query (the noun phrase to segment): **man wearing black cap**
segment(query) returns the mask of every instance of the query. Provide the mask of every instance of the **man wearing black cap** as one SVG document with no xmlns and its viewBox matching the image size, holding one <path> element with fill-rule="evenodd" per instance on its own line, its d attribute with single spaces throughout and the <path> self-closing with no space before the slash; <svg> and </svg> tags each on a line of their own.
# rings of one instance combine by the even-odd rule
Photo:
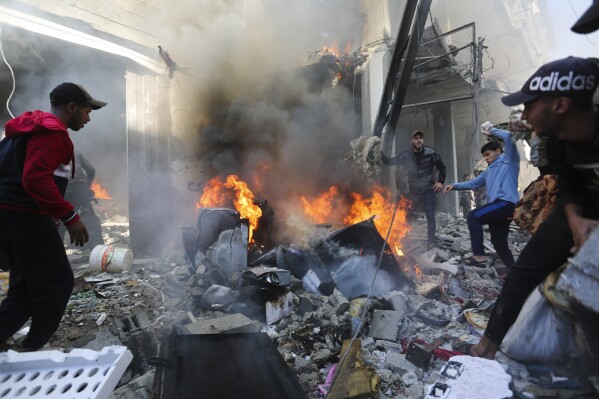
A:
<svg viewBox="0 0 599 399">
<path fill-rule="evenodd" d="M 0 344 L 4 343 L 31 318 L 30 331 L 20 345 L 26 351 L 37 350 L 47 343 L 58 327 L 73 288 L 74 277 L 61 240 L 57 231 L 57 224 L 61 221 L 69 232 L 71 243 L 81 246 L 88 241 L 88 232 L 70 203 L 64 199 L 70 168 L 74 166 L 74 148 L 67 129 L 78 131 L 90 120 L 89 112 L 102 108 L 107 103 L 94 99 L 82 86 L 71 83 L 61 83 L 50 94 L 51 112 L 35 111 L 27 112 L 7 122 L 5 126 L 6 137 L 0 143 L 0 252 L 10 268 L 9 292 L 0 306 Z"/>
<path fill-rule="evenodd" d="M 549 274 L 565 263 L 572 252 L 576 252 L 585 242 L 590 234 L 599 224 L 599 116 L 593 104 L 592 98 L 599 82 L 599 67 L 591 61 L 583 58 L 570 57 L 544 64 L 529 78 L 520 91 L 502 98 L 502 102 L 509 107 L 524 103 L 523 117 L 540 137 L 548 137 L 548 161 L 557 171 L 559 184 L 560 200 L 524 248 L 517 262 L 510 270 L 492 312 L 484 335 L 480 342 L 470 349 L 470 354 L 487 358 L 493 358 L 506 333 L 517 317 L 527 297 Z"/>
<path fill-rule="evenodd" d="M 435 234 L 436 228 L 435 212 L 436 202 L 435 194 L 441 192 L 446 176 L 446 168 L 440 156 L 430 147 L 424 146 L 424 137 L 423 132 L 417 130 L 412 133 L 411 145 L 410 149 L 401 153 L 394 157 L 390 158 L 383 153 L 382 158 L 383 163 L 390 165 L 401 165 L 407 168 L 407 174 L 409 193 L 407 196 L 413 203 L 413 208 L 416 208 L 420 203 L 423 206 L 427 221 L 427 235 L 429 246 L 436 245 L 436 238 Z M 439 173 L 434 173 L 436 168 Z"/>
</svg>

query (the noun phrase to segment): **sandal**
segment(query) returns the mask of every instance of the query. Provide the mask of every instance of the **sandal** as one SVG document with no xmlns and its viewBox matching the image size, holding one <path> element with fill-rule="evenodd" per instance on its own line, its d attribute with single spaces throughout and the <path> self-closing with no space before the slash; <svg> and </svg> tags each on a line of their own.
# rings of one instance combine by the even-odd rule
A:
<svg viewBox="0 0 599 399">
<path fill-rule="evenodd" d="M 474 256 L 470 256 L 466 258 L 461 259 L 465 265 L 471 266 L 482 267 L 486 267 L 487 263 L 487 259 L 483 260 L 477 260 Z"/>
</svg>

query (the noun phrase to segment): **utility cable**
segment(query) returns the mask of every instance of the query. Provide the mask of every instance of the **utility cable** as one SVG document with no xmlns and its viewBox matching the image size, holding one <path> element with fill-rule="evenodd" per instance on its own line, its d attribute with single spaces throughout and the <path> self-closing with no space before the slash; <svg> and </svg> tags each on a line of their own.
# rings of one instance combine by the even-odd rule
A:
<svg viewBox="0 0 599 399">
<path fill-rule="evenodd" d="M 360 316 L 360 321 L 356 330 L 351 339 L 347 348 L 338 365 L 337 370 L 326 395 L 325 394 L 325 399 L 327 399 L 336 381 L 340 371 L 357 337 L 360 333 L 363 326 L 366 313 L 368 309 L 372 292 L 381 264 L 395 218 L 398 206 L 401 200 L 400 196 L 398 196 L 389 226 L 381 251 L 376 270 L 371 283 L 362 312 Z M 406 169 L 402 175 L 401 184 L 397 192 L 401 192 L 404 184 L 407 178 L 407 171 Z"/>
<path fill-rule="evenodd" d="M 6 64 L 10 71 L 12 78 L 13 86 L 10 94 L 6 102 L 6 107 L 8 112 L 12 118 L 16 118 L 15 117 L 12 112 L 11 112 L 9 103 L 15 91 L 16 85 L 16 81 L 14 73 L 12 68 L 8 62 L 5 56 L 3 49 L 2 34 L 3 27 L 3 23 L 4 22 L 0 21 L 0 54 L 1 54 L 5 64 Z"/>
</svg>

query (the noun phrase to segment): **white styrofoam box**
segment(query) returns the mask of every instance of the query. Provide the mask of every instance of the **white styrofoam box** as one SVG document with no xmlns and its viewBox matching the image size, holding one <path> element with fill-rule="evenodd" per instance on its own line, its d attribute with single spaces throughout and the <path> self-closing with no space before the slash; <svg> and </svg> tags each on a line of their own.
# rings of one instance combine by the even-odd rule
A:
<svg viewBox="0 0 599 399">
<path fill-rule="evenodd" d="M 26 398 L 35 399 L 107 399 L 114 389 L 133 357 L 130 351 L 124 346 L 108 346 L 99 351 L 87 349 L 75 349 L 68 353 L 57 351 L 43 351 L 20 353 L 10 350 L 6 352 L 0 353 L 0 399 Z"/>
<path fill-rule="evenodd" d="M 451 357 L 448 363 L 452 363 L 454 369 L 457 373 L 447 373 L 447 365 L 442 371 L 440 379 L 427 388 L 427 394 L 424 399 L 478 399 L 482 397 L 486 399 L 503 399 L 513 397 L 513 393 L 509 387 L 512 377 L 505 371 L 500 363 L 497 361 L 463 355 Z"/>
</svg>

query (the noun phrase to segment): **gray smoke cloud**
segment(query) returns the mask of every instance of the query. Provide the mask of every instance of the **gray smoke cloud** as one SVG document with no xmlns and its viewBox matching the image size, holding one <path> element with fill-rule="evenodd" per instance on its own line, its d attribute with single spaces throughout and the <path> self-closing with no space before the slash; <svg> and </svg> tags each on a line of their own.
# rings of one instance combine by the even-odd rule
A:
<svg viewBox="0 0 599 399">
<path fill-rule="evenodd" d="M 352 95 L 354 87 L 329 85 L 335 76 L 334 64 L 321 63 L 313 54 L 324 46 L 355 50 L 359 46 L 363 19 L 360 2 L 303 0 L 282 1 L 270 0 L 183 0 L 175 1 L 159 0 L 145 11 L 142 29 L 152 35 L 177 63 L 178 69 L 171 81 L 155 75 L 154 84 L 169 86 L 174 140 L 180 156 L 201 158 L 206 178 L 234 173 L 247 180 L 257 196 L 268 200 L 274 207 L 280 220 L 293 212 L 291 204 L 301 194 L 310 197 L 336 184 L 358 192 L 364 182 L 343 161 L 349 142 L 360 134 L 360 123 Z M 48 94 L 53 87 L 66 80 L 83 84 L 92 95 L 109 103 L 108 107 L 91 113 L 92 121 L 83 130 L 72 135 L 74 143 L 97 168 L 97 177 L 115 198 L 127 198 L 126 113 L 124 73 L 128 70 L 150 75 L 154 73 L 132 65 L 127 59 L 4 25 L 4 51 L 16 72 L 17 91 L 11 102 L 13 113 L 18 114 L 31 109 L 49 110 Z M 35 15 L 37 10 L 20 0 L 7 0 L 4 4 Z M 13 83 L 1 65 L 1 90 L 3 97 Z M 91 26 L 79 24 L 77 29 L 93 34 Z M 160 61 L 157 48 L 145 53 Z M 260 185 L 254 179 L 255 174 L 263 170 Z M 199 196 L 198 191 L 184 194 Z M 3 121 L 9 118 L 3 111 Z"/>
<path fill-rule="evenodd" d="M 209 1 L 187 2 L 157 26 L 176 27 L 161 33 L 170 44 L 168 50 L 177 63 L 189 67 L 176 75 L 171 101 L 175 134 L 184 142 L 187 156 L 199 156 L 211 175 L 225 177 L 229 174 L 237 174 L 249 183 L 256 195 L 269 201 L 279 216 L 290 216 L 293 201 L 300 195 L 312 196 L 335 184 L 359 191 L 365 183 L 343 160 L 350 141 L 360 135 L 360 119 L 354 109 L 352 90 L 344 86 L 331 87 L 337 69 L 334 63 L 319 62 L 319 57 L 311 59 L 310 53 L 324 46 L 337 46 L 342 50 L 358 47 L 362 17 L 357 2 L 273 1 L 229 1 L 216 5 Z M 265 164 L 269 167 L 259 188 L 252 184 L 254 176 Z"/>
</svg>

